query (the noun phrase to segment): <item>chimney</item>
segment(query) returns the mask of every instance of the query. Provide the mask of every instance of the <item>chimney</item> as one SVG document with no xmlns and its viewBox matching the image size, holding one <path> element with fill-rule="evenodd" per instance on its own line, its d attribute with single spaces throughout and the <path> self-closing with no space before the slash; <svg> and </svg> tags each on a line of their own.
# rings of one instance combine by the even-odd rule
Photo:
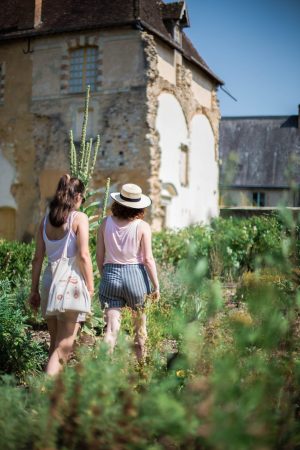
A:
<svg viewBox="0 0 300 450">
<path fill-rule="evenodd" d="M 35 28 L 39 27 L 42 22 L 42 0 L 35 0 L 34 20 L 34 28 Z"/>
</svg>

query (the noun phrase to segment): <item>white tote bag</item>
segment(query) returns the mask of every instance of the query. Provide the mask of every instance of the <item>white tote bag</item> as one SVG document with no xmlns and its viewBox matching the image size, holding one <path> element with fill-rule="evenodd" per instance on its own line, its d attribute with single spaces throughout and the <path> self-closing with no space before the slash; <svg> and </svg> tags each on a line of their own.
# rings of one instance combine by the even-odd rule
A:
<svg viewBox="0 0 300 450">
<path fill-rule="evenodd" d="M 76 256 L 69 258 L 67 256 L 67 252 L 68 244 L 72 228 L 73 216 L 70 222 L 68 234 L 62 255 L 60 259 L 51 263 L 52 281 L 49 293 L 46 316 L 56 315 L 58 313 L 69 311 L 74 311 L 80 313 L 91 313 L 91 302 L 90 295 L 87 289 L 83 276 L 77 263 Z"/>
</svg>

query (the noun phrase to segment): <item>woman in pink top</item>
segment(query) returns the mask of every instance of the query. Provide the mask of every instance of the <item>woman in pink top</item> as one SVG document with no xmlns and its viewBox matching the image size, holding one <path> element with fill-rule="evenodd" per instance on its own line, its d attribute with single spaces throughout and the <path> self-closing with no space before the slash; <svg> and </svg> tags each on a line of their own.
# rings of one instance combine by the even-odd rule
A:
<svg viewBox="0 0 300 450">
<path fill-rule="evenodd" d="M 67 361 L 72 350 L 74 341 L 80 326 L 80 322 L 85 320 L 85 314 L 69 311 L 50 316 L 46 316 L 48 297 L 52 280 L 52 274 L 49 264 L 45 269 L 42 280 L 40 296 L 39 281 L 44 258 L 46 254 L 50 263 L 61 258 L 66 241 L 68 239 L 67 257 L 72 257 L 76 255 L 91 298 L 94 290 L 92 264 L 89 251 L 89 227 L 88 218 L 83 212 L 77 212 L 84 200 L 84 186 L 81 180 L 64 175 L 59 181 L 55 195 L 50 204 L 49 213 L 42 220 L 38 231 L 35 254 L 32 264 L 32 287 L 29 302 L 33 308 L 41 307 L 42 316 L 46 319 L 50 337 L 49 359 L 46 370 L 49 375 L 56 375 L 62 368 L 62 363 Z"/>
<path fill-rule="evenodd" d="M 135 324 L 135 347 L 138 360 L 142 360 L 145 354 L 146 328 L 146 316 L 143 310 L 145 297 L 151 293 L 149 278 L 152 284 L 152 297 L 158 300 L 160 296 L 156 267 L 152 252 L 151 235 L 150 226 L 143 220 L 145 208 L 151 204 L 150 198 L 142 194 L 141 188 L 134 184 L 124 184 L 120 193 L 110 194 L 114 200 L 112 207 L 112 216 L 107 217 L 99 228 L 97 244 L 97 263 L 102 276 L 99 291 L 100 302 L 105 311 L 105 318 L 107 326 L 104 340 L 113 352 L 120 326 L 121 316 L 121 309 L 126 306 L 137 312 L 134 316 Z"/>
</svg>

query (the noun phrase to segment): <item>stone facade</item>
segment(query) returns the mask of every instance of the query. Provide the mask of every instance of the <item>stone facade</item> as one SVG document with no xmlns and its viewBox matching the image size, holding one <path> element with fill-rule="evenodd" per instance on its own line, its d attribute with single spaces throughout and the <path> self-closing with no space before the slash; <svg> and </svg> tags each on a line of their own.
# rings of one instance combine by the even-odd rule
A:
<svg viewBox="0 0 300 450">
<path fill-rule="evenodd" d="M 148 212 L 148 218 L 155 230 L 161 229 L 166 222 L 164 217 L 166 213 L 161 200 L 164 180 L 160 179 L 162 150 L 157 125 L 159 98 L 162 93 L 170 93 L 182 107 L 188 130 L 196 114 L 206 116 L 214 137 L 214 160 L 217 166 L 219 137 L 218 130 L 220 116 L 216 92 L 218 83 L 197 65 L 187 61 L 177 49 L 171 47 L 148 31 L 143 31 L 129 26 L 109 29 L 63 33 L 35 37 L 30 43 L 30 53 L 25 52 L 27 45 L 24 39 L 7 40 L 0 43 L 0 66 L 6 69 L 1 71 L 0 90 L 0 153 L 1 169 L 6 172 L 0 183 L 0 221 L 8 224 L 0 229 L 0 236 L 25 240 L 31 240 L 44 213 L 47 202 L 53 194 L 59 177 L 69 170 L 68 157 L 68 134 L 72 127 L 75 137 L 79 137 L 84 97 L 84 93 L 69 94 L 70 54 L 71 49 L 93 46 L 97 48 L 97 78 L 95 91 L 91 93 L 89 132 L 91 136 L 101 135 L 101 144 L 92 187 L 103 191 L 107 175 L 111 177 L 113 190 L 128 181 L 139 184 L 152 198 L 152 206 Z M 177 167 L 170 167 L 170 172 L 175 171 Z M 218 204 L 218 193 L 214 201 Z M 184 189 L 189 192 L 189 185 Z"/>
</svg>

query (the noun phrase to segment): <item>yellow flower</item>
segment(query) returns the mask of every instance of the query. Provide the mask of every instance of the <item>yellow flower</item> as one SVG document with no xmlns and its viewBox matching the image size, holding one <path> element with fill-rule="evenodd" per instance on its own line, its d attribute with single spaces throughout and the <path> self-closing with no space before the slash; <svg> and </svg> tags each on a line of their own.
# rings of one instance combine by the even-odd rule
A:
<svg viewBox="0 0 300 450">
<path fill-rule="evenodd" d="M 176 376 L 180 378 L 184 378 L 186 376 L 186 372 L 183 370 L 177 370 L 176 372 Z"/>
</svg>

